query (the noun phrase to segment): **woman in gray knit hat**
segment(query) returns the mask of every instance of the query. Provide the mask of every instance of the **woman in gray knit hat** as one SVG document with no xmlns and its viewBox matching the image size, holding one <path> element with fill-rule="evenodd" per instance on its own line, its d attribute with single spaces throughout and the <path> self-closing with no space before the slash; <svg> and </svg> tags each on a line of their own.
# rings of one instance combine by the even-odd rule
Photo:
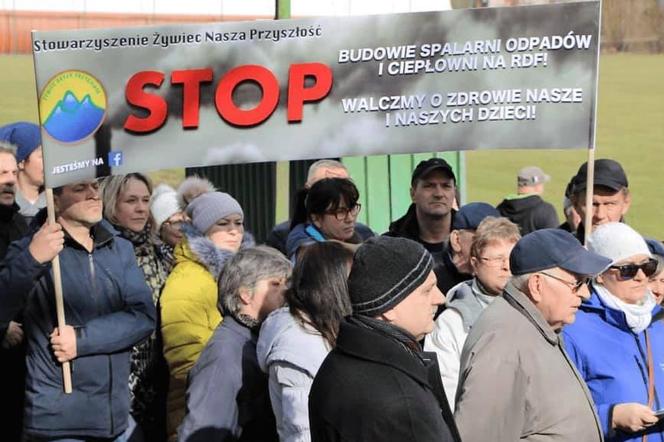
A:
<svg viewBox="0 0 664 442">
<path fill-rule="evenodd" d="M 175 249 L 175 267 L 167 279 L 161 299 L 161 327 L 164 344 L 164 355 L 169 366 L 170 378 L 167 402 L 167 421 L 169 440 L 176 440 L 178 427 L 185 414 L 185 396 L 187 376 L 213 332 L 222 319 L 218 306 L 217 279 L 226 262 L 241 248 L 254 245 L 253 239 L 244 230 L 244 213 L 239 203 L 229 194 L 216 191 L 207 180 L 194 177 L 186 180 L 178 188 L 178 198 L 191 221 L 183 226 L 184 239 Z"/>
</svg>

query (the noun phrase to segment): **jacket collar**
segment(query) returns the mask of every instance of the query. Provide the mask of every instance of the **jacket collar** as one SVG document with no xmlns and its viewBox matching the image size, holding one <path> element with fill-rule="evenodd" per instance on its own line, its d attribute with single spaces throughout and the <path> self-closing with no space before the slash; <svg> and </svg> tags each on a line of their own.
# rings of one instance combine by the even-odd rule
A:
<svg viewBox="0 0 664 442">
<path fill-rule="evenodd" d="M 16 202 L 11 205 L 0 204 L 0 221 L 6 222 L 12 220 L 16 213 L 18 213 L 20 209 Z"/>
<path fill-rule="evenodd" d="M 217 279 L 224 265 L 235 253 L 217 248 L 212 241 L 189 224 L 183 224 L 183 231 L 185 238 L 175 249 L 174 254 L 176 259 L 176 263 L 186 261 L 192 261 L 201 265 L 216 279 Z M 243 238 L 240 249 L 243 249 L 255 245 L 253 237 L 249 232 L 245 232 Z"/>
<path fill-rule="evenodd" d="M 112 242 L 115 236 L 119 236 L 119 234 L 107 220 L 103 219 L 100 222 L 92 226 L 90 230 L 90 234 L 93 239 L 93 248 L 97 248 L 102 247 Z M 33 234 L 47 221 L 47 209 L 43 207 L 37 214 L 31 223 L 30 226 L 31 233 Z M 85 250 L 83 246 L 72 238 L 64 228 L 65 245 L 75 248 Z"/>
<path fill-rule="evenodd" d="M 591 285 L 591 295 L 589 299 L 583 301 L 579 309 L 587 313 L 596 314 L 603 318 L 604 321 L 616 327 L 629 332 L 631 330 L 627 322 L 626 316 L 624 312 L 606 306 Z M 661 306 L 657 305 L 652 311 L 653 317 L 653 321 L 659 319 L 664 315 L 664 311 Z"/>
<path fill-rule="evenodd" d="M 513 307 L 529 320 L 533 325 L 551 345 L 558 345 L 559 341 L 559 336 L 546 321 L 540 312 L 525 294 L 518 289 L 509 281 L 503 293 L 503 298 Z"/>
<path fill-rule="evenodd" d="M 397 342 L 373 330 L 342 321 L 340 325 L 340 330 L 337 338 L 335 350 L 352 356 L 356 358 L 365 360 L 391 367 L 412 378 L 419 383 L 432 389 L 427 377 L 427 369 L 417 357 L 411 354 Z"/>
</svg>

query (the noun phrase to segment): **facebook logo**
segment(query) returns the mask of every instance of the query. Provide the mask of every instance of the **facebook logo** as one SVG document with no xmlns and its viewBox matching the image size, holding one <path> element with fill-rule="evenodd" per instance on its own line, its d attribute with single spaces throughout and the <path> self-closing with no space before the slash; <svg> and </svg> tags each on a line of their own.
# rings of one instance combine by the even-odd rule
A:
<svg viewBox="0 0 664 442">
<path fill-rule="evenodd" d="M 123 152 L 121 151 L 110 151 L 108 155 L 108 162 L 111 167 L 118 167 L 122 165 L 123 163 Z"/>
</svg>

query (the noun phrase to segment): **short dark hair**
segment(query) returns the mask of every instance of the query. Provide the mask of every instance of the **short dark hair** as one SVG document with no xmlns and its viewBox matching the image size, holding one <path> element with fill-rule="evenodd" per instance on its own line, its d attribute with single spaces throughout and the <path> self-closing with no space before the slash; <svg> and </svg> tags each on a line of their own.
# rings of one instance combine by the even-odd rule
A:
<svg viewBox="0 0 664 442">
<path fill-rule="evenodd" d="M 291 281 L 291 287 L 286 293 L 285 297 L 290 309 L 291 314 L 301 321 L 310 325 L 318 331 L 331 347 L 335 345 L 340 323 L 343 317 L 351 314 L 351 308 L 347 283 L 348 274 L 353 257 L 353 252 L 347 247 L 337 242 L 327 241 L 304 246 L 295 266 Z"/>
<path fill-rule="evenodd" d="M 344 202 L 348 208 L 354 207 L 359 199 L 359 192 L 357 188 L 351 180 L 343 178 L 326 178 L 316 182 L 309 190 L 302 191 L 293 218 L 291 226 L 307 222 L 311 219 L 311 215 L 321 215 L 330 210 L 334 211 L 339 208 L 341 202 Z"/>
</svg>

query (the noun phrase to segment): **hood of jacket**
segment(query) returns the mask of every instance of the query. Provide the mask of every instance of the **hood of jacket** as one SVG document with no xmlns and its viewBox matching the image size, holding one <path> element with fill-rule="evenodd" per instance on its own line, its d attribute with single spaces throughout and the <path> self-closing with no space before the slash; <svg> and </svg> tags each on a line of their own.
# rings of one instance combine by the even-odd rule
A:
<svg viewBox="0 0 664 442">
<path fill-rule="evenodd" d="M 190 224 L 186 223 L 182 228 L 185 238 L 180 244 L 176 246 L 174 253 L 176 264 L 181 262 L 190 261 L 196 262 L 206 268 L 216 281 L 227 260 L 235 254 L 231 251 L 220 249 L 208 238 Z M 242 249 L 255 246 L 255 242 L 252 234 L 245 231 L 240 248 Z"/>
<path fill-rule="evenodd" d="M 624 312 L 612 308 L 605 305 L 592 286 L 591 287 L 591 296 L 580 305 L 579 309 L 587 313 L 599 315 L 601 317 L 609 324 L 625 331 L 630 332 L 631 330 L 627 322 L 626 316 Z M 657 305 L 652 312 L 653 317 L 659 317 L 664 311 L 661 305 Z"/>
<path fill-rule="evenodd" d="M 257 355 L 259 364 L 262 370 L 267 373 L 271 364 L 275 362 L 285 362 L 306 371 L 309 376 L 313 378 L 330 350 L 320 333 L 310 326 L 301 324 L 290 312 L 289 306 L 285 306 L 272 312 L 264 322 L 260 331 L 257 347 Z"/>
<path fill-rule="evenodd" d="M 524 195 L 509 195 L 496 207 L 504 216 L 513 216 L 523 212 L 531 210 L 534 207 L 541 204 L 542 200 L 540 196 L 535 194 L 528 194 Z"/>
</svg>

